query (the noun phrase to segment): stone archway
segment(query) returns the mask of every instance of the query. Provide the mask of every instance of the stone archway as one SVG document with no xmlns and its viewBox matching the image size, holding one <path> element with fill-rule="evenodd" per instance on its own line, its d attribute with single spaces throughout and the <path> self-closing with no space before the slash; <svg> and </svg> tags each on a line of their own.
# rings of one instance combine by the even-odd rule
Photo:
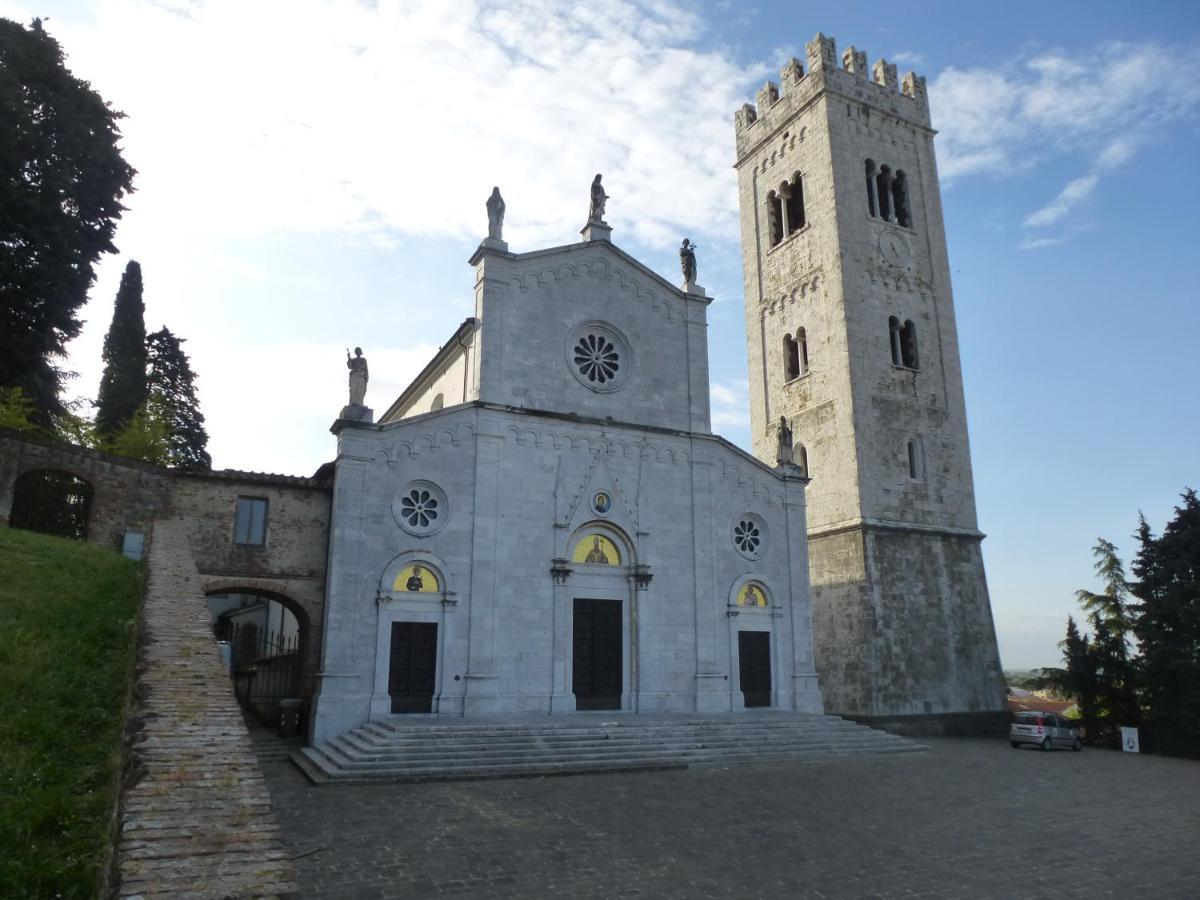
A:
<svg viewBox="0 0 1200 900">
<path fill-rule="evenodd" d="M 226 643 L 225 655 L 239 700 L 270 725 L 278 720 L 281 700 L 300 699 L 308 706 L 311 699 L 317 649 L 309 612 L 305 606 L 286 594 L 253 583 L 229 582 L 204 588 L 216 637 Z"/>
<path fill-rule="evenodd" d="M 12 506 L 9 519 L 10 527 L 79 540 L 87 540 L 94 490 L 90 482 L 69 471 L 54 469 L 35 469 L 23 473 L 14 481 Z"/>
</svg>

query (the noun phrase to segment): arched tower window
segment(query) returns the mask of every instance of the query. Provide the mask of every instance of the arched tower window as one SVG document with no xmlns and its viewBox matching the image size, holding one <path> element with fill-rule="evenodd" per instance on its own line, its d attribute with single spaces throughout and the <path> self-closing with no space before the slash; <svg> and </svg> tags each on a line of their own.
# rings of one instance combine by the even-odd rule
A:
<svg viewBox="0 0 1200 900">
<path fill-rule="evenodd" d="M 810 477 L 809 461 L 806 447 L 803 443 L 797 442 L 793 448 L 793 459 L 804 477 Z"/>
<path fill-rule="evenodd" d="M 889 338 L 891 353 L 891 360 L 893 365 L 898 366 L 902 364 L 901 333 L 901 326 L 897 317 L 893 316 L 889 318 Z"/>
<path fill-rule="evenodd" d="M 903 227 L 911 227 L 911 218 L 909 209 L 906 174 L 899 169 L 895 174 L 892 184 L 892 199 L 896 222 Z"/>
<path fill-rule="evenodd" d="M 791 380 L 802 374 L 801 367 L 801 352 L 799 343 L 789 335 L 784 335 L 784 352 L 785 374 L 786 380 Z"/>
<path fill-rule="evenodd" d="M 915 324 L 912 320 L 906 320 L 900 332 L 901 365 L 915 370 L 919 368 L 919 359 L 917 347 L 917 340 Z"/>
<path fill-rule="evenodd" d="M 805 224 L 804 196 L 801 176 L 798 171 L 793 177 L 788 187 L 786 198 L 786 214 L 787 234 L 792 234 L 800 230 Z"/>
<path fill-rule="evenodd" d="M 876 198 L 876 166 L 874 160 L 868 159 L 865 162 L 865 172 L 868 212 L 870 216 L 874 217 L 878 215 L 878 210 Z"/>
<path fill-rule="evenodd" d="M 781 198 L 776 191 L 770 191 L 767 195 L 767 213 L 770 245 L 775 246 L 783 240 L 783 211 Z"/>
<path fill-rule="evenodd" d="M 892 172 L 888 166 L 884 165 L 879 168 L 879 173 L 876 177 L 876 189 L 879 217 L 889 221 L 893 221 L 893 216 L 891 204 L 891 190 Z"/>
</svg>

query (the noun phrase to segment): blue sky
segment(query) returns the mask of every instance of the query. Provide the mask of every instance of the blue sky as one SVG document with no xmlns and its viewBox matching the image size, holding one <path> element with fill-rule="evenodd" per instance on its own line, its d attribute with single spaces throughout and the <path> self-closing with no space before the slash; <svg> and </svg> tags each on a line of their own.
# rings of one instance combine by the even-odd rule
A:
<svg viewBox="0 0 1200 900">
<path fill-rule="evenodd" d="M 72 68 L 124 113 L 125 155 L 140 173 L 117 237 L 120 254 L 104 261 L 70 360 L 78 395 L 94 396 L 118 275 L 129 257 L 143 264 L 149 328 L 165 324 L 189 340 L 217 466 L 308 474 L 335 452 L 328 426 L 344 400 L 343 348 L 361 343 L 372 363 L 371 404 L 382 410 L 471 309 L 472 274 L 465 261 L 487 228 L 483 202 L 495 183 L 507 200 L 506 236 L 515 251 L 572 242 L 583 222 L 591 174 L 604 172 L 615 242 L 673 280 L 682 235 L 700 243 L 700 280 L 714 297 L 709 335 L 716 430 L 747 446 L 746 372 L 733 153 L 732 112 L 818 31 L 927 76 L 934 117 L 966 390 L 980 523 L 1002 657 L 1007 668 L 1053 664 L 1076 588 L 1092 586 L 1090 549 L 1099 535 L 1114 540 L 1129 559 L 1138 509 L 1159 529 L 1185 485 L 1199 486 L 1200 428 L 1195 391 L 1200 310 L 1193 266 L 1200 223 L 1200 5 L 1193 3 L 1012 2 L 605 4 L 521 0 L 492 4 L 104 0 L 97 3 L 0 0 L 0 15 L 26 21 L 37 13 L 63 44 Z"/>
</svg>

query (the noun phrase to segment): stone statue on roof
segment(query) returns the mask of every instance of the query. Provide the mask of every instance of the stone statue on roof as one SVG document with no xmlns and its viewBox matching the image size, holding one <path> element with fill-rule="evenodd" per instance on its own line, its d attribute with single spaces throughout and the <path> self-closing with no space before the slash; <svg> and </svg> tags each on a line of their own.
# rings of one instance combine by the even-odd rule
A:
<svg viewBox="0 0 1200 900">
<path fill-rule="evenodd" d="M 350 406 L 363 406 L 369 377 L 367 361 L 363 354 L 361 347 L 354 348 L 355 357 L 351 358 L 348 348 L 346 364 L 349 370 L 349 400 Z"/>
<path fill-rule="evenodd" d="M 603 223 L 606 204 L 608 197 L 601 183 L 602 174 L 596 174 L 590 188 L 590 204 L 588 222 Z"/>
<path fill-rule="evenodd" d="M 488 217 L 488 240 L 503 241 L 502 231 L 505 212 L 505 203 L 497 186 L 493 190 L 486 202 L 486 206 Z"/>
<path fill-rule="evenodd" d="M 779 421 L 777 437 L 778 444 L 777 449 L 777 465 L 790 467 L 794 465 L 793 433 L 788 423 L 786 417 L 781 416 Z"/>
<path fill-rule="evenodd" d="M 697 271 L 697 265 L 695 253 L 696 245 L 692 244 L 689 239 L 685 238 L 679 251 L 681 266 L 685 284 L 691 284 L 696 281 Z"/>
</svg>

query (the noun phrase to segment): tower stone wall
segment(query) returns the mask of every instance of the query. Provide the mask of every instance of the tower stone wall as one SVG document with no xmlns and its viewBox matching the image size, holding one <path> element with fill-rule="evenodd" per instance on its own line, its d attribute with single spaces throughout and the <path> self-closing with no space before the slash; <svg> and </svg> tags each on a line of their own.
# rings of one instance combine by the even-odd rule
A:
<svg viewBox="0 0 1200 900">
<path fill-rule="evenodd" d="M 820 35 L 807 45 L 807 67 L 794 58 L 782 69 L 780 86 L 769 82 L 735 114 L 741 215 L 754 453 L 773 462 L 780 418 L 787 418 L 809 472 L 808 517 L 816 658 L 829 710 L 920 732 L 988 728 L 1002 720 L 1005 698 L 977 526 L 957 336 L 931 124 L 924 79 L 910 72 L 898 83 L 895 67 L 881 59 L 868 69 L 866 54 L 852 47 L 839 56 L 833 39 Z"/>
</svg>

